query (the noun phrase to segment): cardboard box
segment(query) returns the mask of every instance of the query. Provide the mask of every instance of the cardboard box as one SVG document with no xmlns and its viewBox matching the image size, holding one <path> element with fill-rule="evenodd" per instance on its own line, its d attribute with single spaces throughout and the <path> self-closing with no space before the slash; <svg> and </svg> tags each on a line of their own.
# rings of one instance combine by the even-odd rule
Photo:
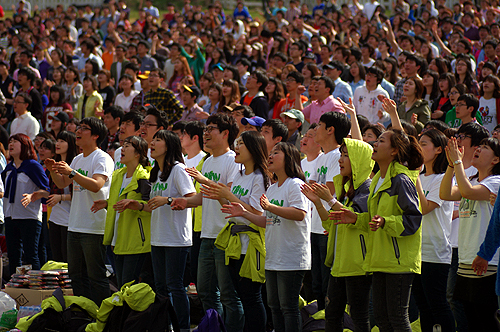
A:
<svg viewBox="0 0 500 332">
<path fill-rule="evenodd" d="M 40 305 L 43 300 L 52 296 L 54 290 L 39 290 L 24 288 L 12 288 L 6 287 L 3 291 L 12 297 L 16 301 L 18 308 L 21 306 L 33 306 Z M 64 296 L 73 295 L 73 290 L 70 288 L 66 289 L 63 289 Z"/>
</svg>

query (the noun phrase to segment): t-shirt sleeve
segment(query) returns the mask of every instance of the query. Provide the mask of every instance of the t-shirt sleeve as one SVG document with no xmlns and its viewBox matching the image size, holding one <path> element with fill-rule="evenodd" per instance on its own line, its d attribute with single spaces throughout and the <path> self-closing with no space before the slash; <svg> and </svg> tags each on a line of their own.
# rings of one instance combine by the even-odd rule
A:
<svg viewBox="0 0 500 332">
<path fill-rule="evenodd" d="M 428 194 L 426 196 L 427 200 L 431 201 L 435 203 L 439 206 L 443 205 L 443 201 L 439 196 L 439 192 L 441 183 L 443 176 L 439 176 L 434 178 L 430 187 L 429 190 Z"/>
<path fill-rule="evenodd" d="M 226 162 L 228 163 L 227 166 L 226 171 L 228 175 L 227 176 L 227 180 L 226 184 L 231 183 L 233 182 L 239 170 L 239 166 L 241 165 L 235 162 L 234 161 L 234 156 L 229 160 Z"/>
<path fill-rule="evenodd" d="M 178 192 L 183 196 L 190 193 L 195 193 L 196 191 L 194 187 L 193 183 L 190 177 L 187 172 L 186 172 L 182 166 L 178 165 L 174 166 L 175 173 L 171 175 L 174 175 L 175 186 L 176 186 Z"/>
<path fill-rule="evenodd" d="M 264 211 L 262 208 L 260 204 L 260 197 L 266 192 L 265 189 L 263 177 L 262 175 L 258 175 L 254 180 L 251 194 L 249 204 L 251 206 L 255 209 L 260 212 Z"/>
<path fill-rule="evenodd" d="M 484 186 L 492 193 L 498 193 L 500 185 L 500 176 L 490 176 L 479 183 Z"/>
<path fill-rule="evenodd" d="M 303 211 L 307 213 L 309 210 L 309 205 L 308 200 L 305 195 L 303 195 L 300 189 L 301 184 L 303 183 L 301 180 L 297 179 L 293 179 L 290 184 L 288 188 L 288 192 L 287 192 L 289 204 L 290 207 L 294 207 Z"/>
<path fill-rule="evenodd" d="M 333 178 L 340 173 L 339 159 L 340 155 L 338 154 L 332 154 L 329 159 L 328 162 L 328 168 L 326 176 L 326 182 L 333 182 Z"/>
<path fill-rule="evenodd" d="M 103 175 L 109 178 L 112 175 L 114 163 L 110 156 L 104 152 L 98 156 L 94 161 L 94 164 L 93 175 L 97 174 L 102 175 Z"/>
</svg>

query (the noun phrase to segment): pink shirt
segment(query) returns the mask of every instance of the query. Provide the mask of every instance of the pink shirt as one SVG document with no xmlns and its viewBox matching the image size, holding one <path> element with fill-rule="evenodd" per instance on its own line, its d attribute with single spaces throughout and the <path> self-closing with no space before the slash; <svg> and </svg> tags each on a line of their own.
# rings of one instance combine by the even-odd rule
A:
<svg viewBox="0 0 500 332">
<path fill-rule="evenodd" d="M 343 108 L 340 102 L 330 95 L 330 96 L 320 102 L 314 101 L 306 107 L 302 111 L 306 119 L 309 119 L 310 124 L 314 123 L 318 123 L 321 116 L 323 114 L 330 111 L 345 113 Z"/>
</svg>

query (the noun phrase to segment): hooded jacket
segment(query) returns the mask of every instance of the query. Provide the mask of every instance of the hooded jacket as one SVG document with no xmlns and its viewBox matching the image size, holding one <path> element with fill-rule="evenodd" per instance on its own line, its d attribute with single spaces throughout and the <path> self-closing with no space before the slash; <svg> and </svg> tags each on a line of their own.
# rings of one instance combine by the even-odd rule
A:
<svg viewBox="0 0 500 332">
<path fill-rule="evenodd" d="M 388 169 L 386 176 L 378 191 L 374 192 L 380 176 L 380 171 L 374 176 L 370 188 L 370 194 L 368 200 L 368 212 L 358 214 L 357 221 L 353 226 L 361 229 L 368 233 L 366 257 L 362 268 L 367 272 L 406 273 L 420 273 L 421 263 L 421 243 L 422 239 L 421 226 L 422 215 L 419 208 L 418 194 L 416 188 L 416 183 L 419 173 L 418 169 L 413 171 L 393 160 Z M 370 231 L 369 224 L 374 215 L 379 215 L 385 219 L 384 227 L 380 228 L 376 231 Z"/>
<path fill-rule="evenodd" d="M 367 235 L 366 231 L 359 228 L 351 227 L 345 224 L 334 225 L 334 221 L 328 219 L 322 222 L 323 226 L 330 234 L 327 246 L 327 254 L 325 262 L 328 267 L 332 267 L 331 274 L 335 277 L 342 277 L 364 275 L 363 264 L 366 253 L 366 241 Z M 355 191 L 354 197 L 352 201 L 346 201 L 344 205 L 349 209 L 355 212 L 360 213 L 368 211 L 367 202 L 371 180 L 369 177 L 373 168 L 374 162 L 371 158 L 373 150 L 372 146 L 362 141 L 345 138 L 344 141 L 348 152 L 352 170 L 353 184 Z M 333 178 L 336 193 L 342 193 L 342 182 L 343 176 L 339 174 Z M 346 192 L 350 189 L 350 181 L 343 186 Z"/>
<path fill-rule="evenodd" d="M 265 119 L 268 119 L 269 104 L 267 98 L 263 92 L 259 91 L 254 97 L 250 103 L 249 107 L 250 106 L 255 114 L 257 116 L 261 117 Z M 245 97 L 248 93 L 248 91 L 246 91 L 242 96 L 240 102 L 243 106 L 244 99 Z"/>
<path fill-rule="evenodd" d="M 141 165 L 138 165 L 130 182 L 120 194 L 124 174 L 128 171 L 126 166 L 113 172 L 109 195 L 103 244 L 108 245 L 112 243 L 115 227 L 116 211 L 111 207 L 118 201 L 124 199 L 132 199 L 147 204 L 151 188 L 149 181 L 150 171 L 149 167 L 145 168 Z M 127 209 L 119 215 L 117 230 L 116 241 L 114 249 L 114 253 L 118 255 L 125 255 L 147 253 L 151 251 L 151 212 Z"/>
<path fill-rule="evenodd" d="M 84 115 L 86 116 L 82 116 L 83 102 L 85 98 L 85 90 L 82 95 L 78 100 L 77 109 L 74 116 L 78 119 L 81 119 L 85 117 L 95 117 L 95 113 L 96 109 L 94 107 L 96 102 L 99 101 L 99 104 L 97 108 L 98 111 L 102 111 L 103 107 L 103 101 L 102 96 L 97 92 L 99 91 L 94 90 L 91 95 L 87 98 L 85 106 Z"/>
</svg>

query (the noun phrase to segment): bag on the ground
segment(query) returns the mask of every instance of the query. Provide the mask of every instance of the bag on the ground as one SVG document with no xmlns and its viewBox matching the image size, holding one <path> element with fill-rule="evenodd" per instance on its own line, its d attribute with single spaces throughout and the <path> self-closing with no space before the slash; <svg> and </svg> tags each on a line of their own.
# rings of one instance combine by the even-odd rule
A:
<svg viewBox="0 0 500 332">
<path fill-rule="evenodd" d="M 227 332 L 222 318 L 215 309 L 208 309 L 205 315 L 202 319 L 197 329 L 192 332 Z"/>
</svg>

